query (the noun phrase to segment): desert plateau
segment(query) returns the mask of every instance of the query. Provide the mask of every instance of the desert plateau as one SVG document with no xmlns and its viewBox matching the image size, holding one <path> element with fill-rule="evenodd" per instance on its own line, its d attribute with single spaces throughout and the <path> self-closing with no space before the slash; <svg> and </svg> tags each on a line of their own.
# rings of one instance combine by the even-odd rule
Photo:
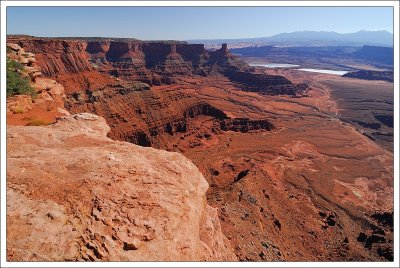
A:
<svg viewBox="0 0 400 268">
<path fill-rule="evenodd" d="M 7 102 L 7 261 L 341 261 L 393 261 L 393 83 L 314 73 L 286 68 L 273 69 L 253 66 L 230 52 L 226 44 L 214 51 L 209 51 L 201 44 L 171 41 L 142 41 L 134 39 L 90 38 L 46 38 L 11 35 L 7 37 L 7 56 L 22 65 L 22 71 L 35 90 L 35 96 L 25 95 L 9 96 Z"/>
</svg>

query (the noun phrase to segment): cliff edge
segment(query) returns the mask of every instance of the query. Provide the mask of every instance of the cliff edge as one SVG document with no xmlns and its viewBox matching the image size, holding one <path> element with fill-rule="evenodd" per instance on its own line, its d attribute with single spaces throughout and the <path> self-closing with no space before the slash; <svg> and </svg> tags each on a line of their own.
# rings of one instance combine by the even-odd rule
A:
<svg viewBox="0 0 400 268">
<path fill-rule="evenodd" d="M 141 147 L 125 142 L 114 141 L 106 136 L 110 129 L 102 117 L 85 113 L 60 118 L 56 123 L 46 126 L 7 126 L 7 260 L 12 261 L 78 261 L 82 260 L 101 261 L 218 261 L 237 260 L 228 240 L 222 233 L 216 209 L 207 205 L 205 195 L 208 185 L 203 176 L 195 165 L 181 154 Z"/>
</svg>

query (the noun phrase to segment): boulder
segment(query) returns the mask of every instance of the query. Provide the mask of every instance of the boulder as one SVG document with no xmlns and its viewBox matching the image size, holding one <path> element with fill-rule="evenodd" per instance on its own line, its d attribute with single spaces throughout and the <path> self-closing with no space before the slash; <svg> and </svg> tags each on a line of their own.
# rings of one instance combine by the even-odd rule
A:
<svg viewBox="0 0 400 268">
<path fill-rule="evenodd" d="M 33 104 L 31 96 L 27 95 L 15 95 L 17 96 L 7 97 L 7 110 L 8 112 L 19 113 L 23 113 L 28 111 L 32 109 L 32 106 Z"/>
<path fill-rule="evenodd" d="M 11 50 L 15 51 L 19 51 L 21 48 L 18 44 L 12 43 L 7 43 L 7 48 L 8 46 Z"/>
</svg>

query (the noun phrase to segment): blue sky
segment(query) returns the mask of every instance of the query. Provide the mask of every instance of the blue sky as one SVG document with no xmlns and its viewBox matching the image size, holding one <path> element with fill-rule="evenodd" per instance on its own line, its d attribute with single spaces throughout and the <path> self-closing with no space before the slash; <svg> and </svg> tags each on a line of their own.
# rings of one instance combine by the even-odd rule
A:
<svg viewBox="0 0 400 268">
<path fill-rule="evenodd" d="M 269 36 L 280 33 L 305 30 L 334 31 L 341 33 L 355 32 L 361 30 L 386 30 L 393 33 L 393 21 L 392 8 L 388 7 L 7 7 L 7 34 L 25 34 L 48 37 L 61 36 L 74 36 L 131 37 L 145 40 L 172 39 L 178 40 L 199 39 L 240 38 Z"/>
</svg>

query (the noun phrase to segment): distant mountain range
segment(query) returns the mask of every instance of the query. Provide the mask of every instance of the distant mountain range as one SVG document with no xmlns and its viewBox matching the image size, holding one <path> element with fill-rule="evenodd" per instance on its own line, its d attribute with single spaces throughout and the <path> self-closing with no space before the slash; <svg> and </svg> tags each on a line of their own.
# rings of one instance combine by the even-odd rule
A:
<svg viewBox="0 0 400 268">
<path fill-rule="evenodd" d="M 267 45 L 288 47 L 303 46 L 361 46 L 365 45 L 380 46 L 393 46 L 393 34 L 385 30 L 379 31 L 367 31 L 363 30 L 353 33 L 339 33 L 332 31 L 298 31 L 290 33 L 282 33 L 268 37 L 233 39 L 194 40 L 186 40 L 190 43 L 204 43 L 208 49 L 219 48 L 222 43 L 227 43 L 230 48 L 236 48 L 252 46 L 263 46 Z"/>
<path fill-rule="evenodd" d="M 244 57 L 267 58 L 281 62 L 287 59 L 292 59 L 289 63 L 293 63 L 295 59 L 301 58 L 308 59 L 314 59 L 318 61 L 322 61 L 340 59 L 351 59 L 360 61 L 371 64 L 380 65 L 385 65 L 385 67 L 393 66 L 394 60 L 394 54 L 393 47 L 372 46 L 366 45 L 361 47 L 347 46 L 327 46 L 311 47 L 307 46 L 287 47 L 263 46 L 258 46 L 235 48 L 230 49 L 230 52 Z"/>
</svg>

